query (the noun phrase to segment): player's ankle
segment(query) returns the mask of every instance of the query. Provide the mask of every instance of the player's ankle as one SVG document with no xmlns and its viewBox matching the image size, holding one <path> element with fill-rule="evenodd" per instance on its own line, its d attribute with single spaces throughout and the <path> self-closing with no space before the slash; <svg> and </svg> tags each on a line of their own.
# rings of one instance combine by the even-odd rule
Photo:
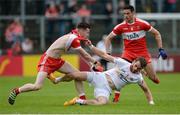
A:
<svg viewBox="0 0 180 115">
<path fill-rule="evenodd" d="M 79 99 L 81 98 L 77 99 L 75 103 L 78 104 L 84 105 L 85 104 L 85 100 L 83 99 Z"/>
<path fill-rule="evenodd" d="M 14 88 L 16 89 L 13 89 L 17 96 L 20 92 L 19 88 Z"/>
</svg>

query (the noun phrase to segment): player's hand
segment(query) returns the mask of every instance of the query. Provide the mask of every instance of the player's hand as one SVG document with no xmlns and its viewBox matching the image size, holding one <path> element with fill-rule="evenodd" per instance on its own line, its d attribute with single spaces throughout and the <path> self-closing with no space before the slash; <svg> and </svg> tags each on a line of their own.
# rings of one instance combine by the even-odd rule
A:
<svg viewBox="0 0 180 115">
<path fill-rule="evenodd" d="M 92 69 L 93 71 L 98 72 L 103 72 L 104 70 L 105 69 L 101 66 L 93 66 Z"/>
<path fill-rule="evenodd" d="M 154 83 L 159 84 L 160 82 L 159 78 L 155 78 L 153 81 Z"/>
<path fill-rule="evenodd" d="M 92 42 L 88 39 L 87 39 L 84 41 L 85 45 L 90 46 L 92 45 Z"/>
<path fill-rule="evenodd" d="M 161 55 L 162 59 L 166 59 L 167 57 L 167 55 L 164 49 L 160 48 L 159 49 L 159 56 L 157 57 L 160 57 Z"/>
<path fill-rule="evenodd" d="M 152 100 L 150 101 L 149 102 L 150 105 L 155 105 L 154 101 Z"/>
<path fill-rule="evenodd" d="M 101 64 L 100 62 L 96 61 L 92 67 L 91 70 L 94 71 L 99 72 L 103 72 L 104 70 L 104 69 Z"/>
</svg>

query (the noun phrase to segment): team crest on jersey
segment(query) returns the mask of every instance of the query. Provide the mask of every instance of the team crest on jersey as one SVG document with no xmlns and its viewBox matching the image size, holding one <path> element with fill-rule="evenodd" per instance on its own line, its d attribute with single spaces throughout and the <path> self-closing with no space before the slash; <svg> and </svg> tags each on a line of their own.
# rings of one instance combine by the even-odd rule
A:
<svg viewBox="0 0 180 115">
<path fill-rule="evenodd" d="M 130 31 L 133 31 L 133 27 L 129 28 L 132 30 Z"/>
</svg>

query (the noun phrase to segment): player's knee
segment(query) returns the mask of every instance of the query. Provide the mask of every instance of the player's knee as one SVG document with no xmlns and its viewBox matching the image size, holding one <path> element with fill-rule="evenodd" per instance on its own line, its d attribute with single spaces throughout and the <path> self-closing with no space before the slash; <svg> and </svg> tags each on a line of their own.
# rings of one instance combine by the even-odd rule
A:
<svg viewBox="0 0 180 115">
<path fill-rule="evenodd" d="M 101 100 L 100 102 L 99 100 L 99 105 L 103 105 L 107 104 L 107 101 L 105 100 Z"/>
<path fill-rule="evenodd" d="M 70 73 L 68 74 L 69 78 L 74 79 L 76 79 L 76 72 L 72 72 L 74 73 Z"/>
<path fill-rule="evenodd" d="M 42 87 L 42 85 L 35 84 L 34 87 L 35 92 L 36 91 L 41 89 Z"/>
<path fill-rule="evenodd" d="M 104 105 L 108 103 L 108 100 L 104 97 L 102 97 L 98 99 L 98 105 Z"/>
</svg>

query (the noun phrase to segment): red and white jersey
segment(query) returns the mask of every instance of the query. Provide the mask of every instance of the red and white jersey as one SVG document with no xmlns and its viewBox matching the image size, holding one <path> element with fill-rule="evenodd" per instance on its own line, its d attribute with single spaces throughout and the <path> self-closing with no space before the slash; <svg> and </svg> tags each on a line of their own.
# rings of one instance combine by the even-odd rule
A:
<svg viewBox="0 0 180 115">
<path fill-rule="evenodd" d="M 152 26 L 147 22 L 138 18 L 135 18 L 135 19 L 134 23 L 130 24 L 125 21 L 124 21 L 116 26 L 114 28 L 112 32 L 115 35 L 122 35 L 122 37 L 124 41 L 124 50 L 126 51 L 130 51 L 134 53 L 145 52 L 147 52 L 146 37 L 146 31 L 150 31 L 152 28 Z"/>
<path fill-rule="evenodd" d="M 52 57 L 57 58 L 58 58 L 63 54 L 72 49 L 72 50 L 76 50 L 80 48 L 81 48 L 80 40 L 84 40 L 85 38 L 79 35 L 76 30 L 73 30 L 72 32 L 63 36 L 59 38 L 50 46 L 46 52 L 46 54 Z"/>
</svg>

